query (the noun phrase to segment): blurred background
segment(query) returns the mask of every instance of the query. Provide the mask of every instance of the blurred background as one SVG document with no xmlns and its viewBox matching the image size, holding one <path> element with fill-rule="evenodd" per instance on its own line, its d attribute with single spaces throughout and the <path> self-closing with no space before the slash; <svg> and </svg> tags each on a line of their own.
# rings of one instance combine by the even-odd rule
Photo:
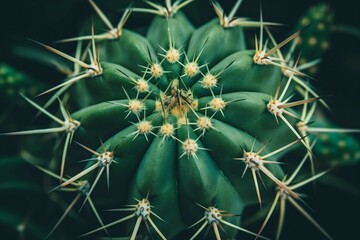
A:
<svg viewBox="0 0 360 240">
<path fill-rule="evenodd" d="M 77 36 L 84 21 L 96 16 L 86 0 L 30 0 L 14 0 L 2 2 L 0 9 L 0 95 L 0 132 L 6 132 L 18 129 L 19 123 L 33 121 L 30 119 L 23 119 L 19 111 L 33 113 L 35 111 L 19 109 L 24 103 L 16 91 L 10 92 L 6 84 L 1 83 L 2 69 L 5 65 L 8 72 L 14 71 L 19 78 L 28 79 L 24 85 L 29 94 L 39 93 L 38 89 L 33 89 L 35 85 L 40 88 L 53 85 L 63 79 L 63 75 L 56 71 L 46 60 L 36 57 L 38 52 L 45 52 L 29 38 L 55 47 L 67 53 L 75 52 L 75 44 L 58 44 L 53 42 L 61 39 Z M 321 95 L 331 96 L 326 99 L 333 110 L 323 112 L 335 125 L 347 128 L 360 128 L 360 7 L 354 0 L 325 0 L 321 1 L 309 0 L 296 1 L 282 0 L 262 0 L 263 20 L 286 24 L 272 31 L 277 39 L 281 40 L 296 30 L 295 26 L 299 26 L 299 21 L 310 7 L 322 3 L 330 8 L 325 16 L 333 16 L 330 26 L 331 32 L 328 37 L 329 46 L 321 55 L 322 61 L 312 74 L 317 80 L 311 83 L 320 91 Z M 306 201 L 314 218 L 336 239 L 357 239 L 358 221 L 354 220 L 360 216 L 360 167 L 357 160 L 354 164 L 343 164 L 332 169 L 331 174 L 334 178 L 325 178 L 316 185 L 316 190 L 311 186 L 303 191 L 310 195 Z M 5 232 L 5 235 L 1 234 L 0 239 L 22 239 L 18 229 L 13 227 L 27 221 L 27 216 L 41 215 L 41 207 L 33 207 L 39 199 L 46 199 L 46 192 L 38 198 L 32 197 L 31 193 L 14 194 L 11 199 L 3 197 L 8 194 L 2 190 L 9 179 L 18 179 L 14 172 L 21 172 L 22 178 L 38 184 L 42 182 L 39 172 L 19 162 L 4 173 L 1 166 L 8 167 L 10 162 L 14 163 L 19 149 L 15 139 L 0 136 L 0 194 L 0 232 Z M 321 239 L 325 238 L 317 230 L 294 210 L 289 207 L 284 228 L 283 239 L 309 239 L 305 236 L 314 236 L 310 239 Z M 183 10 L 197 27 L 216 16 L 208 0 L 197 0 Z M 127 0 L 104 0 L 96 2 L 103 11 L 109 15 L 113 22 L 117 22 L 124 8 L 131 3 Z M 244 0 L 236 16 L 247 17 L 255 20 L 259 19 L 260 1 Z M 143 32 L 152 18 L 150 14 L 133 13 L 125 27 Z M 236 0 L 219 1 L 228 13 Z M 250 47 L 253 43 L 253 37 L 257 30 L 247 30 Z M 334 167 L 325 158 L 318 168 Z M 264 236 L 273 236 L 273 229 L 269 226 Z M 252 230 L 257 231 L 258 223 L 248 226 Z M 9 101 L 13 102 L 16 98 L 20 101 L 9 108 Z M 130 1 L 137 6 L 143 5 L 142 1 Z M 72 221 L 67 221 L 60 229 L 64 230 Z M 360 135 L 352 134 L 353 138 L 359 141 Z M 342 181 L 341 186 L 348 186 L 342 189 L 336 185 Z M 39 225 L 40 231 L 50 230 Z M 272 226 L 276 227 L 276 221 L 272 221 Z M 10 222 L 3 219 L 14 218 Z M 39 193 L 41 189 L 35 189 Z"/>
</svg>

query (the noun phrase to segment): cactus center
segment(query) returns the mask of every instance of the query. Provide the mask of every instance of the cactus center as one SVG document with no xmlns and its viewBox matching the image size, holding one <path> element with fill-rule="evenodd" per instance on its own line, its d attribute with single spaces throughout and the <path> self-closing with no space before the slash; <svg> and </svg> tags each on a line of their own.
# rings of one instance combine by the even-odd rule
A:
<svg viewBox="0 0 360 240">
<path fill-rule="evenodd" d="M 166 92 L 161 94 L 160 95 L 161 100 L 160 104 L 157 108 L 161 107 L 166 115 L 170 113 L 174 116 L 178 118 L 178 119 L 184 117 L 188 113 L 190 109 L 196 110 L 198 107 L 198 101 L 195 99 L 191 90 L 186 90 L 179 87 L 179 81 L 175 78 L 170 84 Z"/>
</svg>

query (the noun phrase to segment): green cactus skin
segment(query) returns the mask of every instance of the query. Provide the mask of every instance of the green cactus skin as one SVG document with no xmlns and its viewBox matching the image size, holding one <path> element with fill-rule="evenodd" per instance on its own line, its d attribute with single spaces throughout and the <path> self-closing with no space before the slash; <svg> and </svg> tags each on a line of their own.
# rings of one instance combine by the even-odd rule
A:
<svg viewBox="0 0 360 240">
<path fill-rule="evenodd" d="M 128 18 L 136 18 L 142 9 L 134 8 L 131 16 L 127 9 L 117 29 L 106 23 L 110 31 L 98 33 L 91 26 L 91 35 L 79 38 L 89 43 L 84 51 L 83 57 L 72 57 L 44 44 L 47 49 L 81 66 L 81 71 L 76 71 L 60 85 L 39 94 L 51 97 L 55 90 L 61 94 L 65 87 L 70 97 L 70 105 L 83 106 L 71 114 L 59 95 L 59 111 L 63 119 L 50 110 L 46 110 L 25 96 L 26 101 L 54 121 L 51 130 L 36 130 L 30 133 L 58 133 L 67 137 L 54 156 L 55 160 L 45 164 L 43 154 L 31 149 L 31 143 L 21 151 L 22 156 L 48 175 L 59 180 L 52 192 L 73 191 L 84 197 L 82 208 L 86 215 L 85 232 L 78 233 L 77 229 L 63 236 L 53 228 L 50 233 L 62 239 L 79 236 L 89 239 L 109 235 L 133 239 L 151 235 L 156 239 L 191 239 L 195 238 L 220 239 L 220 227 L 230 239 L 237 238 L 239 233 L 252 237 L 258 235 L 240 227 L 243 220 L 241 216 L 247 206 L 270 204 L 276 192 L 281 192 L 282 197 L 301 203 L 298 194 L 284 184 L 285 170 L 279 163 L 280 157 L 295 147 L 299 147 L 310 156 L 316 155 L 325 143 L 320 142 L 311 153 L 311 139 L 298 129 L 296 116 L 301 115 L 296 106 L 313 106 L 318 99 L 296 96 L 293 100 L 287 99 L 298 84 L 291 82 L 291 67 L 282 82 L 283 62 L 276 63 L 279 49 L 264 49 L 265 37 L 261 33 L 255 50 L 246 48 L 244 27 L 260 27 L 260 33 L 268 23 L 241 21 L 222 13 L 220 5 L 213 3 L 219 17 L 197 28 L 169 1 L 165 1 L 166 7 L 157 6 L 157 13 L 144 36 L 134 31 L 122 28 Z M 101 210 L 126 207 L 106 218 Z M 307 173 L 311 172 L 302 168 L 303 162 L 300 157 L 295 164 L 300 163 L 298 170 Z M 107 21 L 94 2 L 90 2 L 102 19 Z M 316 227 L 330 240 L 331 236 L 315 223 Z M 30 132 L 15 132 L 4 135 L 22 135 Z M 275 191 L 264 191 L 261 181 L 267 187 Z M 355 141 L 351 139 L 352 149 L 358 148 Z M 313 181 L 325 173 L 308 178 Z M 241 1 L 237 1 L 233 11 L 234 14 Z M 296 32 L 284 45 L 298 35 Z M 340 154 L 334 153 L 333 158 L 340 158 Z M 43 165 L 47 165 L 46 169 L 38 166 L 39 162 Z M 83 182 L 89 183 L 84 191 Z M 207 225 L 211 231 L 205 235 Z M 44 151 L 50 154 L 51 147 Z M 185 1 L 186 5 L 193 1 Z M 79 164 L 85 158 L 85 163 Z"/>
</svg>

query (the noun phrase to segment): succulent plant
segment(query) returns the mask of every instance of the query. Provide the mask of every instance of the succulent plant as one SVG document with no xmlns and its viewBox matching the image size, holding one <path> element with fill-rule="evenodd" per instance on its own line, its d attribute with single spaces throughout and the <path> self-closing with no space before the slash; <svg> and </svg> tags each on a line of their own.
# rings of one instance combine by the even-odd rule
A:
<svg viewBox="0 0 360 240">
<path fill-rule="evenodd" d="M 298 37 L 307 31 L 306 27 L 296 31 L 278 43 L 271 31 L 280 24 L 263 21 L 261 11 L 259 22 L 235 16 L 242 1 L 238 0 L 228 15 L 218 2 L 211 1 L 216 18 L 196 29 L 181 10 L 191 4 L 194 0 L 176 1 L 166 0 L 164 5 L 146 1 L 150 8 L 130 6 L 125 10 L 117 25 L 113 24 L 93 0 L 88 1 L 101 20 L 86 26 L 81 36 L 63 40 L 59 42 L 77 42 L 77 49 L 74 56 L 41 43 L 43 47 L 74 64 L 72 71 L 57 65 L 68 78 L 36 96 L 48 99 L 44 106 L 31 93 L 22 95 L 24 101 L 38 111 L 38 116 L 52 120 L 48 127 L 4 133 L 3 135 L 30 135 L 57 134 L 58 140 L 28 137 L 21 149 L 21 157 L 36 167 L 52 184 L 50 195 L 58 193 L 50 202 L 59 203 L 63 192 L 77 192 L 45 236 L 40 237 L 66 239 L 57 230 L 67 215 L 71 214 L 76 203 L 81 203 L 79 216 L 86 232 L 67 232 L 72 237 L 94 238 L 98 236 L 114 239 L 197 239 L 202 237 L 208 239 L 267 238 L 261 235 L 279 202 L 280 215 L 275 238 L 280 239 L 285 217 L 285 203 L 289 202 L 328 239 L 333 238 L 311 215 L 297 189 L 323 176 L 327 171 L 317 172 L 314 166 L 317 156 L 327 147 L 322 138 L 318 140 L 311 134 L 321 132 L 360 132 L 356 129 L 329 128 L 329 120 L 316 121 L 316 113 L 329 108 L 325 98 L 321 97 L 308 82 L 311 77 L 302 71 L 318 63 L 317 59 L 309 63 L 301 62 L 296 52 Z M 259 210 L 262 224 L 255 233 L 242 226 L 242 214 L 247 207 L 255 205 Z M 126 28 L 127 21 L 147 13 L 156 15 L 144 34 Z M 359 146 L 356 140 L 350 137 L 340 141 L 334 136 L 335 145 L 343 142 L 351 153 L 347 157 L 357 163 Z M 333 166 L 342 161 L 345 153 L 335 150 L 324 154 L 332 155 Z M 254 27 L 257 33 L 253 42 L 247 43 L 244 31 Z M 289 159 L 287 152 L 302 151 L 303 156 Z M 294 168 L 290 171 L 281 163 L 291 163 Z M 109 29 L 104 32 L 99 31 L 101 22 Z M 106 214 L 99 209 L 113 211 Z M 38 195 L 39 189 L 32 184 Z M 316 126 L 309 125 L 315 120 Z M 248 47 L 254 43 L 256 48 Z"/>
</svg>

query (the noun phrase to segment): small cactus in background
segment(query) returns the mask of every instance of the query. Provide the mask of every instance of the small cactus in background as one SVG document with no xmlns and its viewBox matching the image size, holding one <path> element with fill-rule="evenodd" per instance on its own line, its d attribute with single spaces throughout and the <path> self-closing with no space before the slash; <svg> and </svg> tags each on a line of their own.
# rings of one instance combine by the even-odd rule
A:
<svg viewBox="0 0 360 240">
<path fill-rule="evenodd" d="M 93 0 L 88 1 L 107 30 L 96 21 L 81 31 L 87 34 L 59 41 L 63 43 L 77 42 L 77 49 L 74 55 L 63 52 L 51 46 L 39 43 L 43 47 L 74 64 L 73 70 L 56 63 L 56 68 L 67 76 L 65 80 L 45 90 L 21 93 L 24 102 L 38 111 L 37 118 L 49 118 L 49 126 L 4 133 L 2 138 L 12 135 L 29 135 L 20 148 L 20 156 L 38 169 L 32 168 L 48 177 L 46 186 L 52 196 L 44 207 L 45 215 L 56 216 L 57 221 L 39 222 L 49 228 L 46 234 L 35 223 L 31 230 L 33 237 L 64 239 L 71 237 L 95 238 L 100 235 L 107 239 L 202 239 L 273 238 L 262 234 L 279 203 L 279 223 L 273 235 L 278 240 L 285 225 L 285 203 L 288 202 L 328 239 L 333 237 L 311 215 L 298 188 L 322 177 L 327 171 L 318 172 L 316 168 L 317 154 L 329 158 L 329 165 L 340 165 L 344 162 L 355 163 L 359 161 L 359 144 L 352 136 L 338 134 L 357 132 L 360 130 L 335 128 L 320 114 L 321 108 L 325 111 L 329 106 L 308 82 L 311 77 L 302 70 L 316 65 L 328 40 L 323 33 L 321 50 L 306 52 L 309 46 L 297 45 L 305 40 L 312 48 L 314 44 L 306 26 L 312 23 L 309 17 L 304 17 L 308 22 L 279 43 L 271 32 L 280 24 L 263 21 L 261 11 L 259 22 L 235 17 L 242 0 L 236 1 L 230 12 L 226 13 L 218 2 L 211 1 L 216 18 L 196 29 L 182 11 L 195 0 L 176 1 L 166 0 L 164 5 L 146 1 L 147 7 L 129 6 L 115 26 Z M 254 205 L 263 210 L 270 209 L 257 220 L 263 223 L 254 232 L 242 226 L 244 209 Z M 148 27 L 145 35 L 126 28 L 127 23 L 142 14 L 155 14 L 154 18 Z M 80 218 L 81 232 L 76 229 L 61 234 L 57 230 L 67 216 L 72 214 L 74 218 Z M 244 31 L 253 27 L 257 33 L 254 37 L 255 49 L 248 49 Z M 45 198 L 36 184 L 29 182 L 31 194 L 40 194 L 43 202 Z M 305 63 L 297 52 L 300 46 L 305 49 L 303 55 L 309 56 L 310 63 Z M 287 154 L 295 149 L 304 155 L 290 160 Z M 317 30 L 327 30 L 326 24 L 315 17 Z M 58 204 L 64 210 L 51 215 L 51 207 Z M 62 197 L 66 192 L 76 192 L 74 198 Z M 42 134 L 56 134 L 56 139 L 44 138 Z M 283 163 L 295 166 L 290 173 Z M 77 203 L 80 210 L 79 215 L 73 210 Z M 16 220 L 9 223 L 0 218 L 6 225 L 15 225 Z M 327 133 L 317 140 L 316 133 Z M 45 104 L 38 103 L 40 98 L 46 99 Z M 300 182 L 298 176 L 306 176 Z M 21 162 L 18 156 L 14 162 Z"/>
<path fill-rule="evenodd" d="M 315 60 L 319 60 L 328 49 L 330 46 L 330 36 L 335 25 L 334 20 L 334 13 L 328 5 L 324 3 L 319 3 L 309 9 L 305 15 L 301 18 L 297 24 L 296 28 L 306 27 L 306 26 L 310 25 L 308 31 L 306 31 L 294 42 L 296 47 L 295 54 L 299 54 L 301 52 L 300 64 L 304 64 Z M 312 74 L 316 73 L 316 66 L 312 65 L 314 66 L 309 66 L 310 68 L 307 73 Z"/>
<path fill-rule="evenodd" d="M 25 95 L 35 95 L 39 91 L 43 91 L 44 86 L 40 85 L 30 77 L 19 71 L 13 67 L 6 64 L 0 64 L 0 93 L 2 97 L 2 111 L 0 115 L 0 123 L 7 125 L 7 128 L 13 128 L 19 124 L 24 124 L 24 119 L 19 118 L 14 121 L 10 117 L 17 111 L 15 107 L 24 109 L 22 111 L 29 113 L 29 106 L 17 97 L 19 92 Z M 26 117 L 25 113 L 24 113 L 23 117 Z"/>
</svg>

